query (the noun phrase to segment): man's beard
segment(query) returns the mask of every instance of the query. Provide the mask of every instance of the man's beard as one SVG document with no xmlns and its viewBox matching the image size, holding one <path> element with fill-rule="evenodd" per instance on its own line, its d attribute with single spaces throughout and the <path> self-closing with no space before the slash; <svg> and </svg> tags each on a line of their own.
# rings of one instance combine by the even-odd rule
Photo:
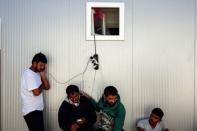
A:
<svg viewBox="0 0 197 131">
<path fill-rule="evenodd" d="M 114 107 L 115 103 L 111 103 L 107 102 L 108 105 L 112 107 L 113 105 Z"/>
</svg>

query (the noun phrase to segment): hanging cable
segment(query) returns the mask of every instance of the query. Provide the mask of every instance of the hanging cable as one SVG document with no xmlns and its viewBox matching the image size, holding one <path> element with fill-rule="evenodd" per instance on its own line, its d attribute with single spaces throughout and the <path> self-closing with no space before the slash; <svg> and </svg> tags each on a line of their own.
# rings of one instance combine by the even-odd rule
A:
<svg viewBox="0 0 197 131">
<path fill-rule="evenodd" d="M 83 76 L 86 72 L 90 61 L 89 59 L 84 70 L 82 71 L 84 72 L 79 73 L 72 77 L 68 80 L 65 82 L 61 82 L 56 79 L 51 73 L 48 73 L 49 75 L 50 76 L 54 79 L 56 83 L 61 84 L 67 84 L 68 83 L 75 78 L 81 75 L 82 75 L 83 78 Z"/>
<path fill-rule="evenodd" d="M 82 80 L 82 86 L 81 90 L 85 89 L 84 88 L 84 76 L 88 66 L 86 66 L 86 68 L 84 72 L 83 71 Z M 91 61 L 90 59 L 89 62 Z"/>
<path fill-rule="evenodd" d="M 94 77 L 92 85 L 91 95 L 92 95 L 95 84 L 96 75 L 97 71 L 95 69 L 94 76 Z"/>
<path fill-rule="evenodd" d="M 94 34 L 94 49 L 96 55 L 97 53 L 97 49 L 96 44 L 95 33 Z"/>
<path fill-rule="evenodd" d="M 99 58 L 98 57 L 96 44 L 95 33 L 94 36 L 94 51 L 95 51 L 94 55 L 89 58 L 91 59 L 95 70 L 98 70 L 99 68 Z"/>
<path fill-rule="evenodd" d="M 197 126 L 196 125 L 196 72 L 197 74 L 196 69 L 196 28 L 197 30 L 196 26 L 197 22 L 196 24 L 196 18 L 197 18 L 196 14 L 197 8 L 196 9 L 197 4 L 196 6 L 197 3 L 196 0 L 195 0 L 194 7 L 194 112 L 193 127 L 193 131 L 196 131 Z"/>
<path fill-rule="evenodd" d="M 93 35 L 94 39 L 94 55 L 89 58 L 91 59 L 89 59 L 85 68 L 83 71 L 84 72 L 79 73 L 72 77 L 68 80 L 65 82 L 61 82 L 56 79 L 51 73 L 48 73 L 51 78 L 57 83 L 59 84 L 63 84 L 63 85 L 68 83 L 72 80 L 80 76 L 83 76 L 81 77 L 82 79 L 82 89 L 81 87 L 82 91 L 84 87 L 84 76 L 87 70 L 88 66 L 90 62 L 91 61 L 93 65 L 94 70 L 95 70 L 93 78 L 91 93 L 92 95 L 95 84 L 96 76 L 96 70 L 100 69 L 99 68 L 99 63 L 97 51 L 97 46 L 96 44 L 95 31 Z M 94 24 L 92 20 L 93 26 Z"/>
</svg>

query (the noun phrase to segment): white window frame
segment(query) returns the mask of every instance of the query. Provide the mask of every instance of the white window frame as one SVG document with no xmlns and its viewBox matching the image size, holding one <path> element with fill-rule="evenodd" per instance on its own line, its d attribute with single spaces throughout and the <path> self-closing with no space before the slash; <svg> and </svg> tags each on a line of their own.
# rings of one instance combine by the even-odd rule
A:
<svg viewBox="0 0 197 131">
<path fill-rule="evenodd" d="M 91 21 L 92 17 L 91 18 L 92 14 L 92 10 L 91 12 L 92 7 L 101 8 L 119 8 L 119 35 L 95 35 L 95 39 L 98 40 L 124 40 L 124 3 L 120 2 L 116 3 L 112 2 L 87 2 L 86 9 L 86 40 L 94 40 L 94 35 L 91 35 L 91 29 L 92 23 L 91 25 L 92 19 Z"/>
</svg>

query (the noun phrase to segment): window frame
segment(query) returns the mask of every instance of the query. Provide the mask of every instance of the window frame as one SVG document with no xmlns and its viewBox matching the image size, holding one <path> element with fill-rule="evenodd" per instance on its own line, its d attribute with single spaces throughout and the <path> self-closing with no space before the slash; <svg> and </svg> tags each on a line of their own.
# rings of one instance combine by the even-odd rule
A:
<svg viewBox="0 0 197 131">
<path fill-rule="evenodd" d="M 86 7 L 86 40 L 94 40 L 94 35 L 91 35 L 91 29 L 92 23 L 91 25 L 92 20 L 92 16 L 91 18 L 92 12 L 91 10 L 93 7 L 98 8 L 119 8 L 119 35 L 95 35 L 95 39 L 98 40 L 124 40 L 124 3 L 122 2 L 115 2 L 117 3 L 113 2 L 87 2 Z"/>
</svg>

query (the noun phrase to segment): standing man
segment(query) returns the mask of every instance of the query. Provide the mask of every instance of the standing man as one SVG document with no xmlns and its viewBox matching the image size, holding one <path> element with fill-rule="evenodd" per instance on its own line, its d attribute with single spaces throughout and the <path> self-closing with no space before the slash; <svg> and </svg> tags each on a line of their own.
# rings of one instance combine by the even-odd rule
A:
<svg viewBox="0 0 197 131">
<path fill-rule="evenodd" d="M 168 127 L 167 127 L 165 122 L 161 120 L 163 119 L 162 118 L 164 115 L 163 111 L 159 108 L 154 108 L 151 113 L 150 117 L 146 119 L 141 120 L 137 123 L 137 127 L 138 131 L 169 131 Z"/>
<path fill-rule="evenodd" d="M 43 89 L 47 91 L 50 87 L 49 83 L 45 75 L 45 65 L 47 64 L 47 60 L 45 55 L 41 53 L 37 53 L 33 58 L 31 67 L 25 70 L 22 75 L 21 82 L 21 87 L 22 107 L 22 112 L 26 123 L 29 129 L 29 131 L 45 131 L 43 119 L 43 111 L 44 107 L 43 98 Z"/>
<path fill-rule="evenodd" d="M 59 109 L 58 116 L 58 120 L 60 128 L 64 131 L 92 131 L 93 129 L 93 125 L 96 121 L 96 113 L 92 104 L 89 99 L 88 99 L 85 97 L 80 95 L 79 88 L 75 85 L 69 85 L 66 90 L 67 97 L 62 103 Z"/>
<path fill-rule="evenodd" d="M 108 86 L 104 89 L 104 93 L 103 95 L 98 102 L 97 102 L 84 92 L 84 96 L 90 98 L 96 109 L 99 113 L 99 120 L 97 124 L 97 128 L 96 131 L 122 131 L 123 129 L 124 122 L 125 118 L 126 112 L 124 105 L 121 103 L 119 94 L 118 93 L 117 89 L 113 86 Z"/>
</svg>

